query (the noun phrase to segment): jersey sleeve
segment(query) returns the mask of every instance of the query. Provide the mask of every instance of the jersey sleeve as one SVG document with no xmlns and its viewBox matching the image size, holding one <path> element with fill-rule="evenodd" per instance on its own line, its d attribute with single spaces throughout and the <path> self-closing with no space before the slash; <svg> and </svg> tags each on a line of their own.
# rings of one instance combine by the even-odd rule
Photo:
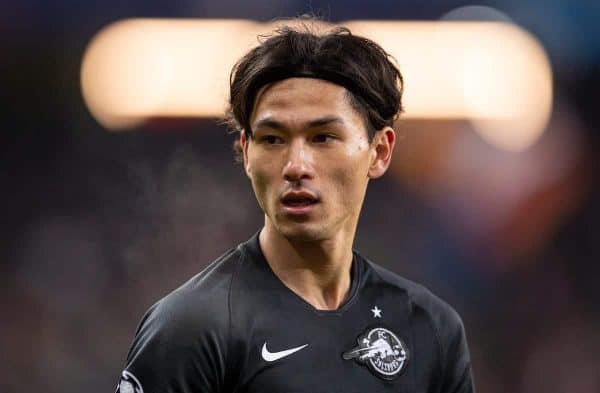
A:
<svg viewBox="0 0 600 393">
<path fill-rule="evenodd" d="M 462 321 L 457 313 L 452 310 L 448 317 L 445 326 L 441 329 L 440 334 L 442 349 L 442 360 L 441 371 L 442 369 L 441 393 L 471 393 L 475 392 L 469 351 L 464 326 Z"/>
<path fill-rule="evenodd" d="M 227 328 L 226 319 L 213 309 L 196 304 L 191 304 L 182 296 L 171 295 L 156 304 L 147 312 L 138 328 L 132 345 L 127 357 L 127 363 L 116 389 L 116 393 L 218 393 L 223 391 L 226 365 L 226 344 Z"/>
</svg>

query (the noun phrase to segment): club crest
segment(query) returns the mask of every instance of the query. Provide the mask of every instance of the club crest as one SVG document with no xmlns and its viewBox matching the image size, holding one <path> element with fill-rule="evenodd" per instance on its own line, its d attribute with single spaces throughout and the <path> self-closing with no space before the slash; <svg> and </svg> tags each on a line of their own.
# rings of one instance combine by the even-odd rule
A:
<svg viewBox="0 0 600 393">
<path fill-rule="evenodd" d="M 409 354 L 406 345 L 393 333 L 389 330 L 381 327 L 377 327 L 369 330 L 358 338 L 358 346 L 342 354 L 343 359 L 347 360 L 354 359 L 359 363 L 365 365 L 377 376 L 387 380 L 391 380 L 397 377 L 406 366 Z"/>
</svg>

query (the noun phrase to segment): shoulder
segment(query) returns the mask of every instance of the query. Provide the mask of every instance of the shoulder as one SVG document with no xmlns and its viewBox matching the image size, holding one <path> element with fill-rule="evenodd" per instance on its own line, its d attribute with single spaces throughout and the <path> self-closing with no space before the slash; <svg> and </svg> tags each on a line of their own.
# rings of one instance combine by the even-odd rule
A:
<svg viewBox="0 0 600 393">
<path fill-rule="evenodd" d="M 223 323 L 227 320 L 229 296 L 230 290 L 241 253 L 240 247 L 230 249 L 211 263 L 202 271 L 191 278 L 182 285 L 168 294 L 151 306 L 146 315 L 143 322 L 150 319 L 159 324 L 167 326 L 174 324 L 179 325 L 179 322 L 205 326 Z"/>
<path fill-rule="evenodd" d="M 470 359 L 463 322 L 461 318 L 454 308 L 434 294 L 424 286 L 404 278 L 390 271 L 367 260 L 369 268 L 374 277 L 375 285 L 384 285 L 395 289 L 405 294 L 408 302 L 409 313 L 413 326 L 417 328 L 416 337 L 420 337 L 421 342 L 434 344 L 431 350 L 435 351 L 438 366 L 437 371 L 441 377 L 439 381 L 457 380 L 466 375 L 466 371 L 470 370 Z"/>
<path fill-rule="evenodd" d="M 202 271 L 152 305 L 146 312 L 138 326 L 132 351 L 133 355 L 140 346 L 144 346 L 150 340 L 156 339 L 173 346 L 183 346 L 188 345 L 190 340 L 196 341 L 200 336 L 209 336 L 224 339 L 229 327 L 229 293 L 241 253 L 240 246 L 229 250 L 210 264 Z"/>
<path fill-rule="evenodd" d="M 443 340 L 445 333 L 451 332 L 454 333 L 458 330 L 461 330 L 463 324 L 460 316 L 453 307 L 430 291 L 429 289 L 422 285 L 407 279 L 393 272 L 374 263 L 363 257 L 371 270 L 376 277 L 379 284 L 393 287 L 400 291 L 405 292 L 409 302 L 411 313 L 421 315 L 428 320 L 440 340 Z"/>
<path fill-rule="evenodd" d="M 127 363 L 124 378 L 131 375 L 136 377 L 135 382 L 150 393 L 169 391 L 220 391 L 226 380 L 228 342 L 230 322 L 229 293 L 241 253 L 239 247 L 228 251 L 212 263 L 203 271 L 150 307 L 142 319 L 137 330 L 127 358 Z M 121 380 L 125 385 L 133 383 L 128 379 Z"/>
</svg>

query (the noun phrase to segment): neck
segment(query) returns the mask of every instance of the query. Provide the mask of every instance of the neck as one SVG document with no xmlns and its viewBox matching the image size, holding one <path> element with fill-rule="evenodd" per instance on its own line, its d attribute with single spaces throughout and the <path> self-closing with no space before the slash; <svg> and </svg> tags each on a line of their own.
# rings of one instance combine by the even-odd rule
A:
<svg viewBox="0 0 600 393">
<path fill-rule="evenodd" d="M 313 241 L 297 240 L 286 238 L 267 221 L 259 236 L 259 241 L 263 252 L 268 263 L 275 274 L 287 287 L 318 310 L 335 310 L 345 301 L 349 293 L 351 285 L 352 246 L 354 238 L 354 231 L 341 232 L 331 239 Z"/>
</svg>

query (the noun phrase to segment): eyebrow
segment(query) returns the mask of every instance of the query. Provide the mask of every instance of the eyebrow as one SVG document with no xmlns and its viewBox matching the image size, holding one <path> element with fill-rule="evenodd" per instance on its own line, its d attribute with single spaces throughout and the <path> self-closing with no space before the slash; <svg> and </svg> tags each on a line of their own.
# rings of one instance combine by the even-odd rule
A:
<svg viewBox="0 0 600 393">
<path fill-rule="evenodd" d="M 340 125 L 344 124 L 344 120 L 338 117 L 334 116 L 325 116 L 325 117 L 314 119 L 303 123 L 303 128 L 315 128 L 333 124 L 337 124 Z M 265 128 L 269 128 L 277 130 L 284 131 L 288 130 L 288 128 L 285 124 L 270 117 L 266 117 L 259 120 L 254 124 L 254 129 Z"/>
</svg>

